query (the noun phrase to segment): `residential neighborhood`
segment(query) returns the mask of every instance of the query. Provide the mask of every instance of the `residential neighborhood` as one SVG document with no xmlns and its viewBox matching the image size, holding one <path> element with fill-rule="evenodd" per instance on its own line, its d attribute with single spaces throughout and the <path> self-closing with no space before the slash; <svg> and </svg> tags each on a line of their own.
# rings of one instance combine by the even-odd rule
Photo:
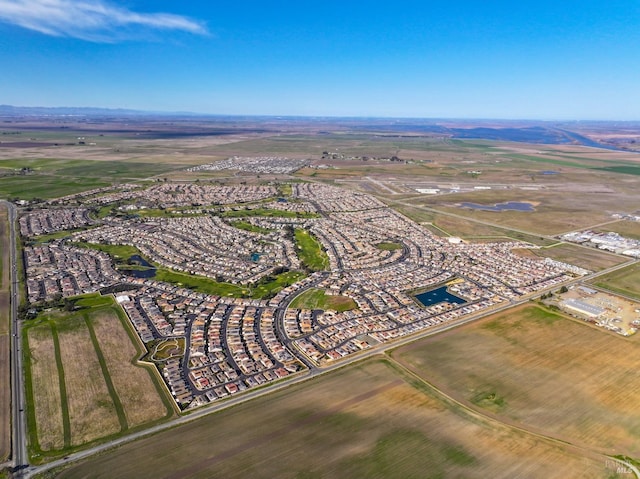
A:
<svg viewBox="0 0 640 479">
<path fill-rule="evenodd" d="M 513 249 L 535 246 L 518 242 L 469 243 L 438 237 L 370 195 L 316 183 L 291 184 L 291 195 L 283 199 L 275 185 L 199 185 L 191 183 L 161 183 L 145 188 L 120 188 L 67 197 L 56 204 L 29 212 L 20 219 L 21 233 L 28 240 L 56 231 L 70 231 L 68 236 L 30 244 L 24 250 L 29 298 L 31 304 L 97 291 L 112 292 L 147 349 L 161 341 L 179 339 L 186 344 L 181 356 L 153 359 L 173 396 L 181 408 L 194 407 L 284 378 L 310 368 L 319 368 L 380 344 L 471 315 L 507 304 L 589 272 L 565 263 L 515 255 Z M 214 282 L 248 288 L 286 271 L 301 271 L 301 279 L 274 290 L 272 294 L 259 299 L 235 294 L 209 294 L 153 278 L 154 268 L 126 270 L 106 252 L 95 249 L 102 245 L 135 247 L 149 264 Z M 96 205 L 161 205 L 165 208 L 190 207 L 172 215 L 147 215 L 132 208 L 127 216 L 107 216 L 101 219 L 87 212 Z M 295 298 L 310 290 L 322 290 L 327 297 L 343 298 L 355 306 L 345 309 L 290 307 Z M 304 263 L 293 230 L 306 231 L 326 255 L 328 267 L 314 270 Z M 420 293 L 441 288 L 458 300 L 421 303 Z M 241 219 L 224 215 L 230 211 L 247 216 Z"/>
</svg>

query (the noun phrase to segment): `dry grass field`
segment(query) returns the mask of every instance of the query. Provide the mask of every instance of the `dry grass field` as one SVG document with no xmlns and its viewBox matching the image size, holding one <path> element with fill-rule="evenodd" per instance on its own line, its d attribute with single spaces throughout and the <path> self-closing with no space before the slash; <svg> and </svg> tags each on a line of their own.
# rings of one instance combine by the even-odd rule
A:
<svg viewBox="0 0 640 479">
<path fill-rule="evenodd" d="M 536 255 L 542 257 L 547 257 L 581 267 L 593 271 L 599 271 L 629 261 L 629 257 L 623 257 L 593 248 L 582 247 L 577 245 L 565 243 L 553 247 L 536 250 L 530 250 Z"/>
<path fill-rule="evenodd" d="M 104 436 L 108 436 L 121 430 L 116 409 L 113 399 L 110 395 L 95 349 L 86 326 L 69 331 L 59 332 L 60 352 L 62 363 L 64 368 L 71 433 L 71 445 L 75 446 L 83 444 Z"/>
<path fill-rule="evenodd" d="M 596 231 L 609 232 L 616 232 L 625 237 L 636 239 L 640 239 L 640 222 L 636 221 L 629 221 L 623 220 L 600 227 L 596 228 Z"/>
<path fill-rule="evenodd" d="M 51 329 L 47 324 L 28 330 L 28 335 L 32 388 L 39 393 L 34 395 L 34 406 L 38 446 L 43 452 L 63 448 L 65 444 L 65 434 L 63 416 L 63 406 L 61 398 L 59 373 L 56 360 L 56 352 Z M 66 409 L 66 400 L 64 405 Z"/>
<path fill-rule="evenodd" d="M 70 467 L 56 476 L 60 478 L 221 478 L 352 478 L 357 477 L 392 478 L 453 477 L 484 478 L 538 477 L 553 478 L 580 477 L 606 477 L 604 459 L 583 455 L 479 416 L 474 416 L 441 400 L 438 395 L 385 360 L 372 359 L 325 376 L 232 408 L 122 447 Z"/>
<path fill-rule="evenodd" d="M 611 214 L 621 211 L 634 210 L 637 206 L 637 196 L 620 187 L 612 179 L 612 184 L 616 185 L 616 189 L 603 194 L 595 194 L 587 187 L 571 191 L 564 187 L 534 191 L 524 191 L 516 189 L 498 190 L 483 190 L 466 193 L 461 193 L 417 199 L 418 204 L 432 207 L 438 210 L 468 217 L 506 227 L 520 229 L 533 233 L 555 235 L 570 231 L 587 228 L 611 220 Z M 493 212 L 456 207 L 458 203 L 469 202 L 490 205 L 509 201 L 527 201 L 537 205 L 534 212 L 510 211 Z"/>
<path fill-rule="evenodd" d="M 640 412 L 637 407 L 640 402 L 640 391 L 635 383 L 640 345 L 637 338 L 623 338 L 550 312 L 533 305 L 526 305 L 488 318 L 447 333 L 416 342 L 393 352 L 393 357 L 416 373 L 461 402 L 502 421 L 608 454 L 622 454 L 636 458 L 640 457 Z"/>
<path fill-rule="evenodd" d="M 117 394 L 121 401 L 129 428 L 159 419 L 167 414 L 167 410 L 155 387 L 150 375 L 154 373 L 141 366 L 132 364 L 137 358 L 139 354 L 116 315 L 111 309 L 94 316 L 91 321 L 95 334 L 99 339 L 102 352 Z"/>
<path fill-rule="evenodd" d="M 112 298 L 87 298 L 77 303 L 86 309 L 71 313 L 44 313 L 28 328 L 27 391 L 35 406 L 29 412 L 32 439 L 31 444 L 34 460 L 39 461 L 45 457 L 55 457 L 94 441 L 110 437 L 172 415 L 173 411 L 158 383 L 155 372 L 135 361 L 141 353 L 131 339 L 113 304 Z"/>
<path fill-rule="evenodd" d="M 640 299 L 640 265 L 638 262 L 627 267 L 598 278 L 594 280 L 594 284 L 603 288 L 628 296 Z"/>
</svg>

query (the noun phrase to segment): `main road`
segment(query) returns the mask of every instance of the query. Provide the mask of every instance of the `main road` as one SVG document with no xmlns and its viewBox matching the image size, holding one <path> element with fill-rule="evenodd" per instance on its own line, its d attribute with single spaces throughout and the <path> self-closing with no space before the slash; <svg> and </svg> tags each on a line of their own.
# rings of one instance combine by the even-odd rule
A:
<svg viewBox="0 0 640 479">
<path fill-rule="evenodd" d="M 9 233 L 10 267 L 10 281 L 11 285 L 10 298 L 11 338 L 11 374 L 12 436 L 12 460 L 14 472 L 13 477 L 23 477 L 24 468 L 28 467 L 27 444 L 27 435 L 25 407 L 26 405 L 24 391 L 21 345 L 22 339 L 21 325 L 18 319 L 19 291 L 19 283 L 17 275 L 17 251 L 15 226 L 16 222 L 16 207 L 8 201 L 1 201 L 8 209 Z"/>
<path fill-rule="evenodd" d="M 289 379 L 277 383 L 270 387 L 244 393 L 240 396 L 231 398 L 219 403 L 204 407 L 177 418 L 152 427 L 143 431 L 136 432 L 68 456 L 41 466 L 30 467 L 21 472 L 27 477 L 97 454 L 133 441 L 198 419 L 253 399 L 258 398 L 347 366 L 353 363 L 378 355 L 420 339 L 452 329 L 477 320 L 488 315 L 498 313 L 526 303 L 544 291 L 540 291 L 516 301 L 511 302 L 447 323 L 396 340 L 352 355 L 333 364 L 321 368 L 314 366 L 305 373 L 298 373 Z M 567 285 L 592 279 L 630 265 L 637 261 L 631 261 L 579 278 L 564 284 Z M 622 461 L 616 461 L 632 470 L 632 466 Z M 26 465 L 26 453 L 24 459 L 21 464 Z"/>
</svg>

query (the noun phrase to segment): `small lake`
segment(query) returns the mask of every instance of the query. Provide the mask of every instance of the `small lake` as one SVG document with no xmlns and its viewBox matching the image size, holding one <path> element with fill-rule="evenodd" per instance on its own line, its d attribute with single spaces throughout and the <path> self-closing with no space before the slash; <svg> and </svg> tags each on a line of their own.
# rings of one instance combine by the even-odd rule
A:
<svg viewBox="0 0 640 479">
<path fill-rule="evenodd" d="M 430 306 L 441 303 L 446 302 L 454 304 L 463 304 L 467 303 L 467 301 L 459 297 L 452 294 L 447 291 L 447 286 L 442 286 L 442 287 L 419 294 L 415 296 L 420 303 L 425 306 Z"/>
<path fill-rule="evenodd" d="M 510 210 L 528 212 L 535 211 L 535 209 L 531 203 L 523 202 L 513 202 L 497 203 L 493 205 L 485 205 L 474 203 L 465 202 L 461 203 L 461 207 L 479 210 L 488 211 L 503 211 Z"/>
<path fill-rule="evenodd" d="M 258 262 L 261 256 L 261 253 L 256 253 L 258 252 L 251 254 L 251 261 L 254 262 Z"/>
<path fill-rule="evenodd" d="M 133 264 L 139 265 L 141 266 L 153 268 L 153 265 L 148 262 L 142 257 L 139 255 L 132 255 L 129 259 L 129 261 Z"/>
<path fill-rule="evenodd" d="M 134 255 L 129 258 L 131 263 L 142 268 L 138 269 L 127 269 L 126 266 L 121 268 L 121 271 L 126 274 L 133 277 L 146 279 L 155 277 L 156 273 L 156 268 L 139 255 Z"/>
</svg>

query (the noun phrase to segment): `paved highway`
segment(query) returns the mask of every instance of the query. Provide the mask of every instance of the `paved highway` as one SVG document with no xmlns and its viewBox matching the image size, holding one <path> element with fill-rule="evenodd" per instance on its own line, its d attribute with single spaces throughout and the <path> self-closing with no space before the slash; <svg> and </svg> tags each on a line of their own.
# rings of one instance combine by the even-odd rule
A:
<svg viewBox="0 0 640 479">
<path fill-rule="evenodd" d="M 16 245 L 16 233 L 15 229 L 16 217 L 16 209 L 14 205 L 6 201 L 1 202 L 7 206 L 9 223 L 10 275 L 11 288 L 10 297 L 10 312 L 12 328 L 11 335 L 11 363 L 12 417 L 12 460 L 14 471 L 14 477 L 22 477 L 23 469 L 28 466 L 26 417 L 25 408 L 26 404 L 24 392 L 21 344 L 22 338 L 21 325 L 18 319 L 19 292 L 17 272 Z"/>
<path fill-rule="evenodd" d="M 15 206 L 5 202 L 9 206 L 11 226 L 11 279 L 12 283 L 11 310 L 13 328 L 12 343 L 12 371 L 13 415 L 14 419 L 13 440 L 14 447 L 13 460 L 16 470 L 15 477 L 28 477 L 71 462 L 83 459 L 112 448 L 195 420 L 233 406 L 277 391 L 357 362 L 429 336 L 443 332 L 477 320 L 490 314 L 494 314 L 524 303 L 546 291 L 540 291 L 533 295 L 528 295 L 518 301 L 511 302 L 473 314 L 467 317 L 437 326 L 352 355 L 328 366 L 320 368 L 303 359 L 309 369 L 272 386 L 254 391 L 249 391 L 239 396 L 215 403 L 140 432 L 127 435 L 41 466 L 29 467 L 26 449 L 26 431 L 24 390 L 20 349 L 21 335 L 20 324 L 17 318 L 18 292 L 17 281 L 15 235 Z M 630 261 L 572 281 L 566 285 L 588 280 L 625 267 L 636 261 Z M 283 331 L 278 330 L 279 339 L 287 338 Z M 281 317 L 275 323 L 279 325 Z M 544 235 L 537 235 L 551 239 Z"/>
<path fill-rule="evenodd" d="M 371 349 L 356 353 L 329 366 L 323 367 L 313 367 L 308 371 L 299 373 L 288 379 L 267 388 L 254 391 L 249 391 L 239 396 L 203 407 L 195 411 L 167 422 L 136 433 L 124 436 L 120 438 L 68 456 L 64 458 L 44 465 L 30 468 L 25 471 L 25 477 L 30 477 L 34 474 L 43 472 L 70 462 L 80 460 L 110 449 L 133 441 L 201 418 L 247 401 L 258 398 L 347 366 L 355 362 L 385 353 L 386 351 L 400 347 L 423 338 L 449 330 L 477 320 L 488 315 L 500 312 L 528 302 L 533 297 L 538 296 L 545 291 L 541 291 L 514 302 L 510 302 L 488 310 L 482 311 L 464 318 L 437 326 L 415 334 L 409 335 L 387 344 L 382 344 Z M 627 266 L 636 261 L 631 261 L 584 277 L 576 279 L 567 285 L 588 280 L 611 272 Z M 623 463 L 632 470 L 632 466 Z M 558 289 L 557 285 L 551 289 Z"/>
</svg>

